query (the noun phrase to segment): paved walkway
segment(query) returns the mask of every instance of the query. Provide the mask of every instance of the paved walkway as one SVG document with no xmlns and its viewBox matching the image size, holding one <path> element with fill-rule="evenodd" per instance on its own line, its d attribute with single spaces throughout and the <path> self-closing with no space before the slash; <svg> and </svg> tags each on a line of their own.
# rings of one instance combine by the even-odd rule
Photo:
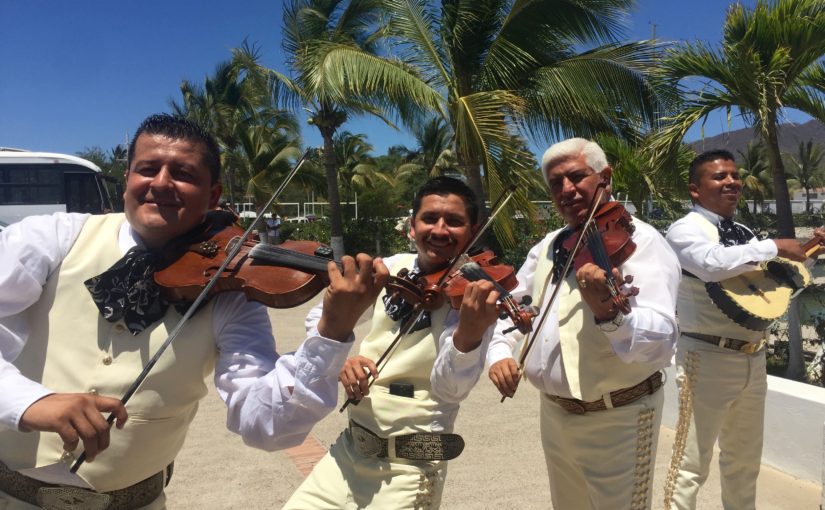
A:
<svg viewBox="0 0 825 510">
<path fill-rule="evenodd" d="M 225 429 L 225 407 L 213 391 L 201 402 L 201 408 L 191 428 L 183 450 L 176 460 L 174 477 L 166 492 L 170 510 L 279 509 L 306 476 L 314 462 L 345 427 L 345 417 L 336 411 L 318 424 L 304 445 L 287 451 L 268 453 L 244 446 L 240 438 Z M 546 472 L 538 431 L 538 392 L 529 385 L 523 385 L 514 399 L 499 404 L 498 393 L 484 375 L 461 409 L 455 430 L 465 437 L 467 445 L 463 455 L 451 462 L 442 508 L 449 509 L 551 509 Z M 760 510 L 818 509 L 820 496 L 819 484 L 798 480 L 764 465 L 758 484 L 758 503 Z M 292 309 L 271 311 L 280 353 L 293 350 L 303 338 L 303 319 L 311 304 Z M 661 508 L 663 484 L 669 463 L 673 432 L 663 427 L 660 437 L 655 473 L 654 508 Z M 701 492 L 699 508 L 705 510 L 720 509 L 718 469 L 714 466 L 710 479 Z M 359 338 L 366 333 L 366 325 L 362 323 L 355 333 Z M 804 438 L 815 442 L 820 438 Z"/>
</svg>

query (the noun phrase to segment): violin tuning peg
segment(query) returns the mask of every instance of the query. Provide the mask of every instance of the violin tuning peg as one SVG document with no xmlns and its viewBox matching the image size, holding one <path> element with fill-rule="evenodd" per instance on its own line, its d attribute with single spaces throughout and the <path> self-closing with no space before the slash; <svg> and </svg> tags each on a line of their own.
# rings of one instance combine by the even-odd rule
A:
<svg viewBox="0 0 825 510">
<path fill-rule="evenodd" d="M 526 307 L 532 304 L 532 297 L 528 295 L 524 295 L 526 296 L 523 296 L 520 302 L 520 305 Z"/>
</svg>

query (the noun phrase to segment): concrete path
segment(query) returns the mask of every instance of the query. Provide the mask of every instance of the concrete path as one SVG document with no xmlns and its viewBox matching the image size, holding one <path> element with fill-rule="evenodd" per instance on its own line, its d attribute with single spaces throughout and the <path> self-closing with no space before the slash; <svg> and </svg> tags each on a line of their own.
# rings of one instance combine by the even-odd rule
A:
<svg viewBox="0 0 825 510">
<path fill-rule="evenodd" d="M 314 463 L 345 427 L 345 416 L 336 411 L 318 424 L 303 446 L 285 451 L 270 453 L 245 447 L 239 437 L 225 430 L 225 406 L 212 390 L 202 403 L 183 450 L 176 460 L 174 477 L 166 492 L 170 510 L 279 509 L 299 485 Z M 485 375 L 463 405 L 456 426 L 456 431 L 464 437 L 467 445 L 463 454 L 450 464 L 442 508 L 449 509 L 551 509 L 546 470 L 538 432 L 538 392 L 528 384 L 522 385 L 516 397 L 501 404 L 497 392 Z M 762 510 L 817 509 L 820 501 L 819 484 L 798 480 L 764 465 L 758 484 L 758 507 Z M 271 315 L 275 329 L 279 352 L 293 351 L 304 337 L 303 320 L 312 303 L 288 310 L 272 310 Z M 662 492 L 671 452 L 673 431 L 663 427 L 660 436 L 654 483 L 654 508 L 662 508 Z M 710 478 L 700 493 L 699 508 L 703 510 L 721 509 L 718 470 L 715 464 Z M 355 331 L 358 339 L 366 333 L 366 324 L 362 322 Z M 815 442 L 819 438 L 799 438 Z"/>
</svg>

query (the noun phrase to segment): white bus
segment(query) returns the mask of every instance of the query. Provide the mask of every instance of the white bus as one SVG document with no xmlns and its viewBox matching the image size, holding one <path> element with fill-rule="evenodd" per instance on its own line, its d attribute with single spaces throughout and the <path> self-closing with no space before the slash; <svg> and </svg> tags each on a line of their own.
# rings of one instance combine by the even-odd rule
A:
<svg viewBox="0 0 825 510">
<path fill-rule="evenodd" d="M 30 215 L 47 214 L 60 211 L 98 214 L 114 211 L 112 200 L 106 182 L 117 183 L 116 179 L 103 174 L 98 166 L 84 159 L 69 155 L 0 148 L 0 222 L 11 223 Z"/>
</svg>

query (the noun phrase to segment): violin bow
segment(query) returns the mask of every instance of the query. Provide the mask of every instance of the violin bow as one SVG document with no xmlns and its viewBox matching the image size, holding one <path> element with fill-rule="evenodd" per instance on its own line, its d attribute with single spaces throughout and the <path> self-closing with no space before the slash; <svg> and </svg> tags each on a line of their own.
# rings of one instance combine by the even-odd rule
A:
<svg viewBox="0 0 825 510">
<path fill-rule="evenodd" d="M 529 336 L 527 341 L 523 344 L 519 355 L 518 376 L 518 381 L 522 377 L 527 357 L 548 315 L 548 313 L 559 293 L 561 286 L 557 284 L 554 289 L 549 299 L 541 311 L 538 322 Z M 582 227 L 582 233 L 579 237 L 575 246 L 569 255 L 561 273 L 563 275 L 567 275 L 573 262 L 583 243 L 585 236 L 585 231 L 591 225 L 600 201 L 606 190 L 606 183 L 600 183 L 596 194 L 590 206 L 590 210 L 587 218 Z M 545 278 L 541 295 L 545 294 L 548 285 L 552 278 L 552 273 Z M 500 401 L 501 404 L 506 400 L 507 395 L 503 395 Z"/>
<path fill-rule="evenodd" d="M 243 244 L 249 237 L 264 215 L 258 214 L 244 233 L 239 241 L 232 246 L 226 258 L 189 307 L 163 343 L 148 362 L 121 399 L 124 406 L 137 390 L 155 365 L 160 357 L 179 334 L 183 327 L 198 309 L 225 270 L 242 248 Z M 316 148 L 308 148 L 267 202 L 258 212 L 262 213 L 269 208 L 282 193 L 289 183 Z M 86 459 L 85 450 L 77 459 L 70 469 L 70 473 L 75 473 Z M 116 417 L 111 412 L 106 421 L 111 425 Z"/>
<path fill-rule="evenodd" d="M 515 186 L 511 186 L 501 194 L 491 208 L 491 212 L 487 219 L 460 253 L 452 258 L 443 274 L 436 283 L 436 287 L 442 287 L 448 278 L 454 271 L 457 264 L 468 252 L 489 227 L 504 207 L 513 197 L 515 190 Z M 421 306 L 420 301 L 414 305 L 410 316 L 412 320 L 405 324 L 387 348 L 381 355 L 376 363 L 376 370 L 380 374 L 383 369 L 402 339 L 408 334 L 414 325 L 418 322 L 425 311 Z M 357 405 L 360 400 L 350 398 L 340 407 L 339 412 L 343 412 L 350 404 Z M 377 380 L 368 375 L 368 389 Z"/>
</svg>

